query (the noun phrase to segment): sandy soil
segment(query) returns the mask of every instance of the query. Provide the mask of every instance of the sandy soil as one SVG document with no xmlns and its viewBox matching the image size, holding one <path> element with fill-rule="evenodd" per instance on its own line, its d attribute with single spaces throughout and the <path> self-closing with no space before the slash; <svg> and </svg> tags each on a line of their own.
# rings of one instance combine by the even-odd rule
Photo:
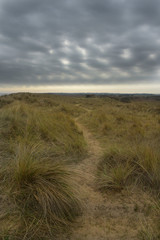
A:
<svg viewBox="0 0 160 240">
<path fill-rule="evenodd" d="M 76 165 L 76 170 L 80 172 L 79 184 L 80 184 L 83 191 L 82 195 L 85 205 L 83 213 L 77 220 L 70 232 L 62 237 L 63 240 L 129 240 L 137 240 L 137 233 L 139 229 L 144 218 L 147 219 L 147 212 L 150 205 L 150 201 L 148 198 L 148 205 L 146 205 L 148 196 L 141 192 L 138 193 L 133 191 L 125 191 L 120 193 L 110 192 L 103 194 L 96 189 L 95 177 L 97 166 L 103 151 L 98 142 L 90 132 L 81 124 L 76 119 L 76 123 L 79 129 L 83 131 L 84 138 L 85 138 L 88 144 L 88 156 L 83 161 Z M 145 204 L 143 203 L 145 198 Z"/>
</svg>

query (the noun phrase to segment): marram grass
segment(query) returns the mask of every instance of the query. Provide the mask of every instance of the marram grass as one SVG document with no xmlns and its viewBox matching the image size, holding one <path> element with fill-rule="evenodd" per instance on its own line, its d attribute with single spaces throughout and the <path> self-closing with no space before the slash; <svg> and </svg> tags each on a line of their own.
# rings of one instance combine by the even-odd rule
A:
<svg viewBox="0 0 160 240">
<path fill-rule="evenodd" d="M 4 218 L 2 221 L 4 227 L 6 221 L 6 228 L 0 230 L 2 236 L 6 235 L 6 237 L 10 235 L 16 239 L 40 239 L 41 235 L 52 235 L 60 228 L 65 225 L 68 226 L 75 218 L 75 217 L 81 213 L 81 206 L 78 193 L 73 171 L 61 163 L 51 162 L 46 159 L 37 159 L 36 154 L 39 150 L 39 145 L 28 146 L 21 144 L 18 147 L 15 158 L 12 164 L 3 172 L 5 184 L 4 192 L 7 196 L 6 198 L 8 202 L 8 210 L 6 207 L 6 213 Z M 7 214 L 7 213 L 10 208 L 15 210 Z M 14 226 L 14 221 L 18 224 L 12 228 L 12 223 Z"/>
<path fill-rule="evenodd" d="M 158 149 L 148 145 L 149 144 L 140 145 L 132 148 L 127 148 L 127 146 L 123 148 L 121 147 L 113 147 L 106 152 L 103 156 L 101 160 L 98 165 L 97 176 L 97 185 L 99 189 L 104 190 L 111 189 L 120 190 L 132 184 L 142 186 L 150 190 L 156 192 L 154 193 L 159 194 L 160 186 L 160 153 Z"/>
<path fill-rule="evenodd" d="M 6 108 L 1 110 L 0 115 L 0 137 L 9 143 L 9 141 L 20 142 L 25 139 L 29 142 L 36 142 L 40 140 L 43 141 L 46 146 L 52 147 L 52 151 L 56 155 L 62 157 L 68 157 L 76 159 L 82 158 L 86 153 L 86 143 L 83 136 L 82 132 L 79 132 L 74 120 L 69 117 L 69 116 L 62 112 L 56 112 L 33 107 L 23 103 L 16 103 Z"/>
<path fill-rule="evenodd" d="M 105 152 L 101 160 L 98 165 L 97 176 L 97 185 L 100 190 L 105 190 L 109 189 L 120 190 L 127 186 L 130 181 L 130 178 L 134 170 L 134 166 L 131 166 L 130 163 L 131 156 L 126 154 L 122 149 L 115 148 L 111 148 L 109 151 Z"/>
</svg>

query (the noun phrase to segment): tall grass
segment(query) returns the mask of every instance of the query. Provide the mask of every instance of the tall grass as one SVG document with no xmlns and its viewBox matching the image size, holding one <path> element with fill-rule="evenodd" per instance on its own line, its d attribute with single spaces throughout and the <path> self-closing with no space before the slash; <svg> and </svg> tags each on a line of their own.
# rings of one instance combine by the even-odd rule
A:
<svg viewBox="0 0 160 240">
<path fill-rule="evenodd" d="M 121 147 L 112 148 L 105 153 L 102 158 L 98 166 L 97 177 L 97 183 L 99 188 L 104 190 L 105 189 L 122 189 L 127 186 L 131 184 L 136 184 L 147 188 L 152 191 L 154 190 L 158 195 L 160 188 L 160 153 L 158 149 L 148 145 L 142 145 L 131 148 L 119 148 Z"/>
<path fill-rule="evenodd" d="M 155 118 L 155 113 L 151 112 L 150 109 L 153 104 L 154 103 L 150 104 L 145 102 L 138 103 L 134 103 L 134 102 L 129 105 L 125 104 L 118 104 L 115 102 L 108 103 L 104 101 L 99 108 L 96 104 L 96 99 L 95 102 L 95 107 L 94 111 L 90 111 L 83 116 L 82 120 L 94 134 L 100 138 L 103 146 L 106 141 L 107 146 L 111 141 L 115 143 L 125 142 L 131 145 L 136 143 L 137 144 L 142 143 L 147 140 L 151 142 L 154 138 L 159 143 L 159 125 L 157 120 L 158 114 Z"/>
<path fill-rule="evenodd" d="M 146 145 L 140 145 L 142 146 L 138 146 L 138 148 L 136 154 L 137 161 L 134 162 L 136 166 L 136 171 L 140 178 L 143 185 L 150 186 L 154 189 L 158 191 L 160 190 L 160 153 L 159 149 L 152 146 Z"/>
<path fill-rule="evenodd" d="M 8 151 L 8 158 L 2 159 L 2 165 L 0 181 L 0 202 L 2 207 L 0 207 L 0 238 L 5 239 L 51 239 L 58 230 L 62 230 L 62 226 L 68 226 L 74 221 L 75 217 L 81 213 L 81 209 L 79 188 L 76 184 L 76 178 L 72 167 L 65 161 L 78 159 L 84 156 L 86 152 L 86 144 L 83 137 L 83 133 L 79 131 L 73 119 L 67 114 L 60 111 L 54 111 L 51 109 L 44 109 L 41 107 L 36 108 L 33 106 L 19 102 L 15 102 L 1 109 L 0 116 L 0 136 L 6 144 L 6 151 Z M 0 143 L 0 148 L 3 146 Z"/>
<path fill-rule="evenodd" d="M 147 223 L 145 220 L 142 224 L 141 222 L 141 228 L 138 233 L 138 236 L 137 236 L 139 240 L 156 240 L 160 239 L 160 227 L 158 223 L 157 225 L 157 222 L 153 224 L 154 223 Z"/>
<path fill-rule="evenodd" d="M 51 236 L 55 234 L 56 230 L 64 225 L 67 225 L 74 220 L 77 215 L 81 213 L 81 206 L 77 187 L 75 184 L 75 178 L 73 170 L 61 163 L 47 160 L 48 159 L 39 158 L 38 154 L 40 150 L 40 146 L 34 144 L 34 145 L 27 146 L 23 144 L 20 144 L 17 149 L 15 158 L 3 173 L 4 177 L 3 180 L 4 188 L 3 192 L 7 195 L 8 207 L 6 205 L 6 213 L 2 223 L 6 222 L 5 230 L 1 231 L 1 236 L 5 234 L 7 236 L 12 235 L 22 239 L 38 239 L 43 236 Z M 12 215 L 15 219 L 10 220 L 12 213 L 8 215 L 7 213 L 10 206 L 14 209 L 15 214 Z M 13 228 L 6 223 L 13 224 L 13 220 L 18 224 Z"/>
<path fill-rule="evenodd" d="M 115 148 L 111 148 L 108 152 L 104 153 L 104 154 L 101 161 L 100 161 L 98 165 L 97 178 L 97 184 L 99 189 L 102 190 L 112 189 L 116 190 L 120 190 L 124 188 L 129 182 L 131 176 L 134 170 L 134 167 L 130 164 L 131 156 L 126 154 L 122 149 Z"/>
<path fill-rule="evenodd" d="M 20 141 L 25 138 L 26 141 L 33 142 L 39 140 L 43 141 L 46 145 L 55 155 L 66 156 L 66 155 L 71 156 L 75 158 L 79 158 L 84 156 L 86 152 L 86 144 L 82 132 L 79 132 L 73 120 L 69 116 L 64 113 L 60 112 L 55 112 L 39 108 L 37 109 L 31 106 L 24 104 L 14 104 L 10 107 L 6 108 L 1 111 L 0 120 L 0 132 L 1 136 L 8 141 L 9 140 Z"/>
</svg>

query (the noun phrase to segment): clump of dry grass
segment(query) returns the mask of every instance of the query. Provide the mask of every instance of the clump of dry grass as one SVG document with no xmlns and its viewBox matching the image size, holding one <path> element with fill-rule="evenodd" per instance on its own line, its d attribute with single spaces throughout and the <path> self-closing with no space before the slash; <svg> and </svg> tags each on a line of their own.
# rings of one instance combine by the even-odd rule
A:
<svg viewBox="0 0 160 240">
<path fill-rule="evenodd" d="M 140 181 L 144 184 L 143 185 L 149 186 L 158 191 L 160 190 L 160 154 L 159 149 L 156 148 L 147 144 L 147 145 L 139 145 L 136 154 L 136 159 L 137 159 L 134 163 L 136 167 L 136 172 L 139 177 Z"/>
<path fill-rule="evenodd" d="M 124 188 L 129 182 L 131 176 L 134 170 L 134 167 L 130 165 L 131 156 L 127 154 L 121 149 L 115 148 L 111 148 L 110 151 L 106 152 L 103 156 L 103 157 L 98 166 L 97 179 L 97 184 L 99 189 L 102 190 L 111 189 L 120 190 Z"/>
<path fill-rule="evenodd" d="M 103 156 L 103 157 L 98 166 L 97 182 L 99 189 L 121 189 L 131 184 L 139 184 L 144 187 L 144 186 L 152 191 L 154 190 L 159 195 L 160 185 L 160 154 L 157 149 L 152 147 L 146 144 L 130 148 L 117 148 L 112 148 L 107 152 Z"/>
<path fill-rule="evenodd" d="M 14 161 L 9 166 L 3 173 L 3 183 L 4 187 L 3 191 L 7 196 L 8 203 L 5 207 L 6 214 L 3 213 L 4 218 L 1 219 L 1 225 L 5 226 L 2 232 L 1 228 L 1 236 L 7 236 L 11 235 L 17 239 L 39 239 L 44 236 L 53 236 L 58 228 L 62 227 L 64 225 L 69 225 L 81 211 L 81 206 L 77 189 L 75 183 L 73 170 L 61 163 L 50 161 L 39 157 L 40 146 L 37 145 L 27 146 L 21 143 L 18 147 Z M 13 221 L 17 222 L 17 224 L 12 230 Z M 12 212 L 7 211 L 11 207 Z M 6 223 L 10 221 L 10 225 Z"/>
<path fill-rule="evenodd" d="M 152 222 L 150 223 L 146 222 L 148 221 L 143 221 L 145 222 L 141 223 L 141 228 L 138 233 L 138 236 L 137 236 L 139 240 L 156 240 L 160 239 L 160 227 L 158 223 L 157 222 L 153 224 Z"/>
</svg>

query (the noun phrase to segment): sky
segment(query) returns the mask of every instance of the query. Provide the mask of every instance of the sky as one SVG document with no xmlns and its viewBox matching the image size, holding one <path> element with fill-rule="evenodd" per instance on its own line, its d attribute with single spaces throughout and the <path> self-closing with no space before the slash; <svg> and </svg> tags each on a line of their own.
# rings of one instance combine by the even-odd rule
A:
<svg viewBox="0 0 160 240">
<path fill-rule="evenodd" d="M 37 92 L 92 92 L 149 93 L 160 93 L 160 0 L 0 0 L 0 92 L 18 92 L 22 91 Z"/>
</svg>

